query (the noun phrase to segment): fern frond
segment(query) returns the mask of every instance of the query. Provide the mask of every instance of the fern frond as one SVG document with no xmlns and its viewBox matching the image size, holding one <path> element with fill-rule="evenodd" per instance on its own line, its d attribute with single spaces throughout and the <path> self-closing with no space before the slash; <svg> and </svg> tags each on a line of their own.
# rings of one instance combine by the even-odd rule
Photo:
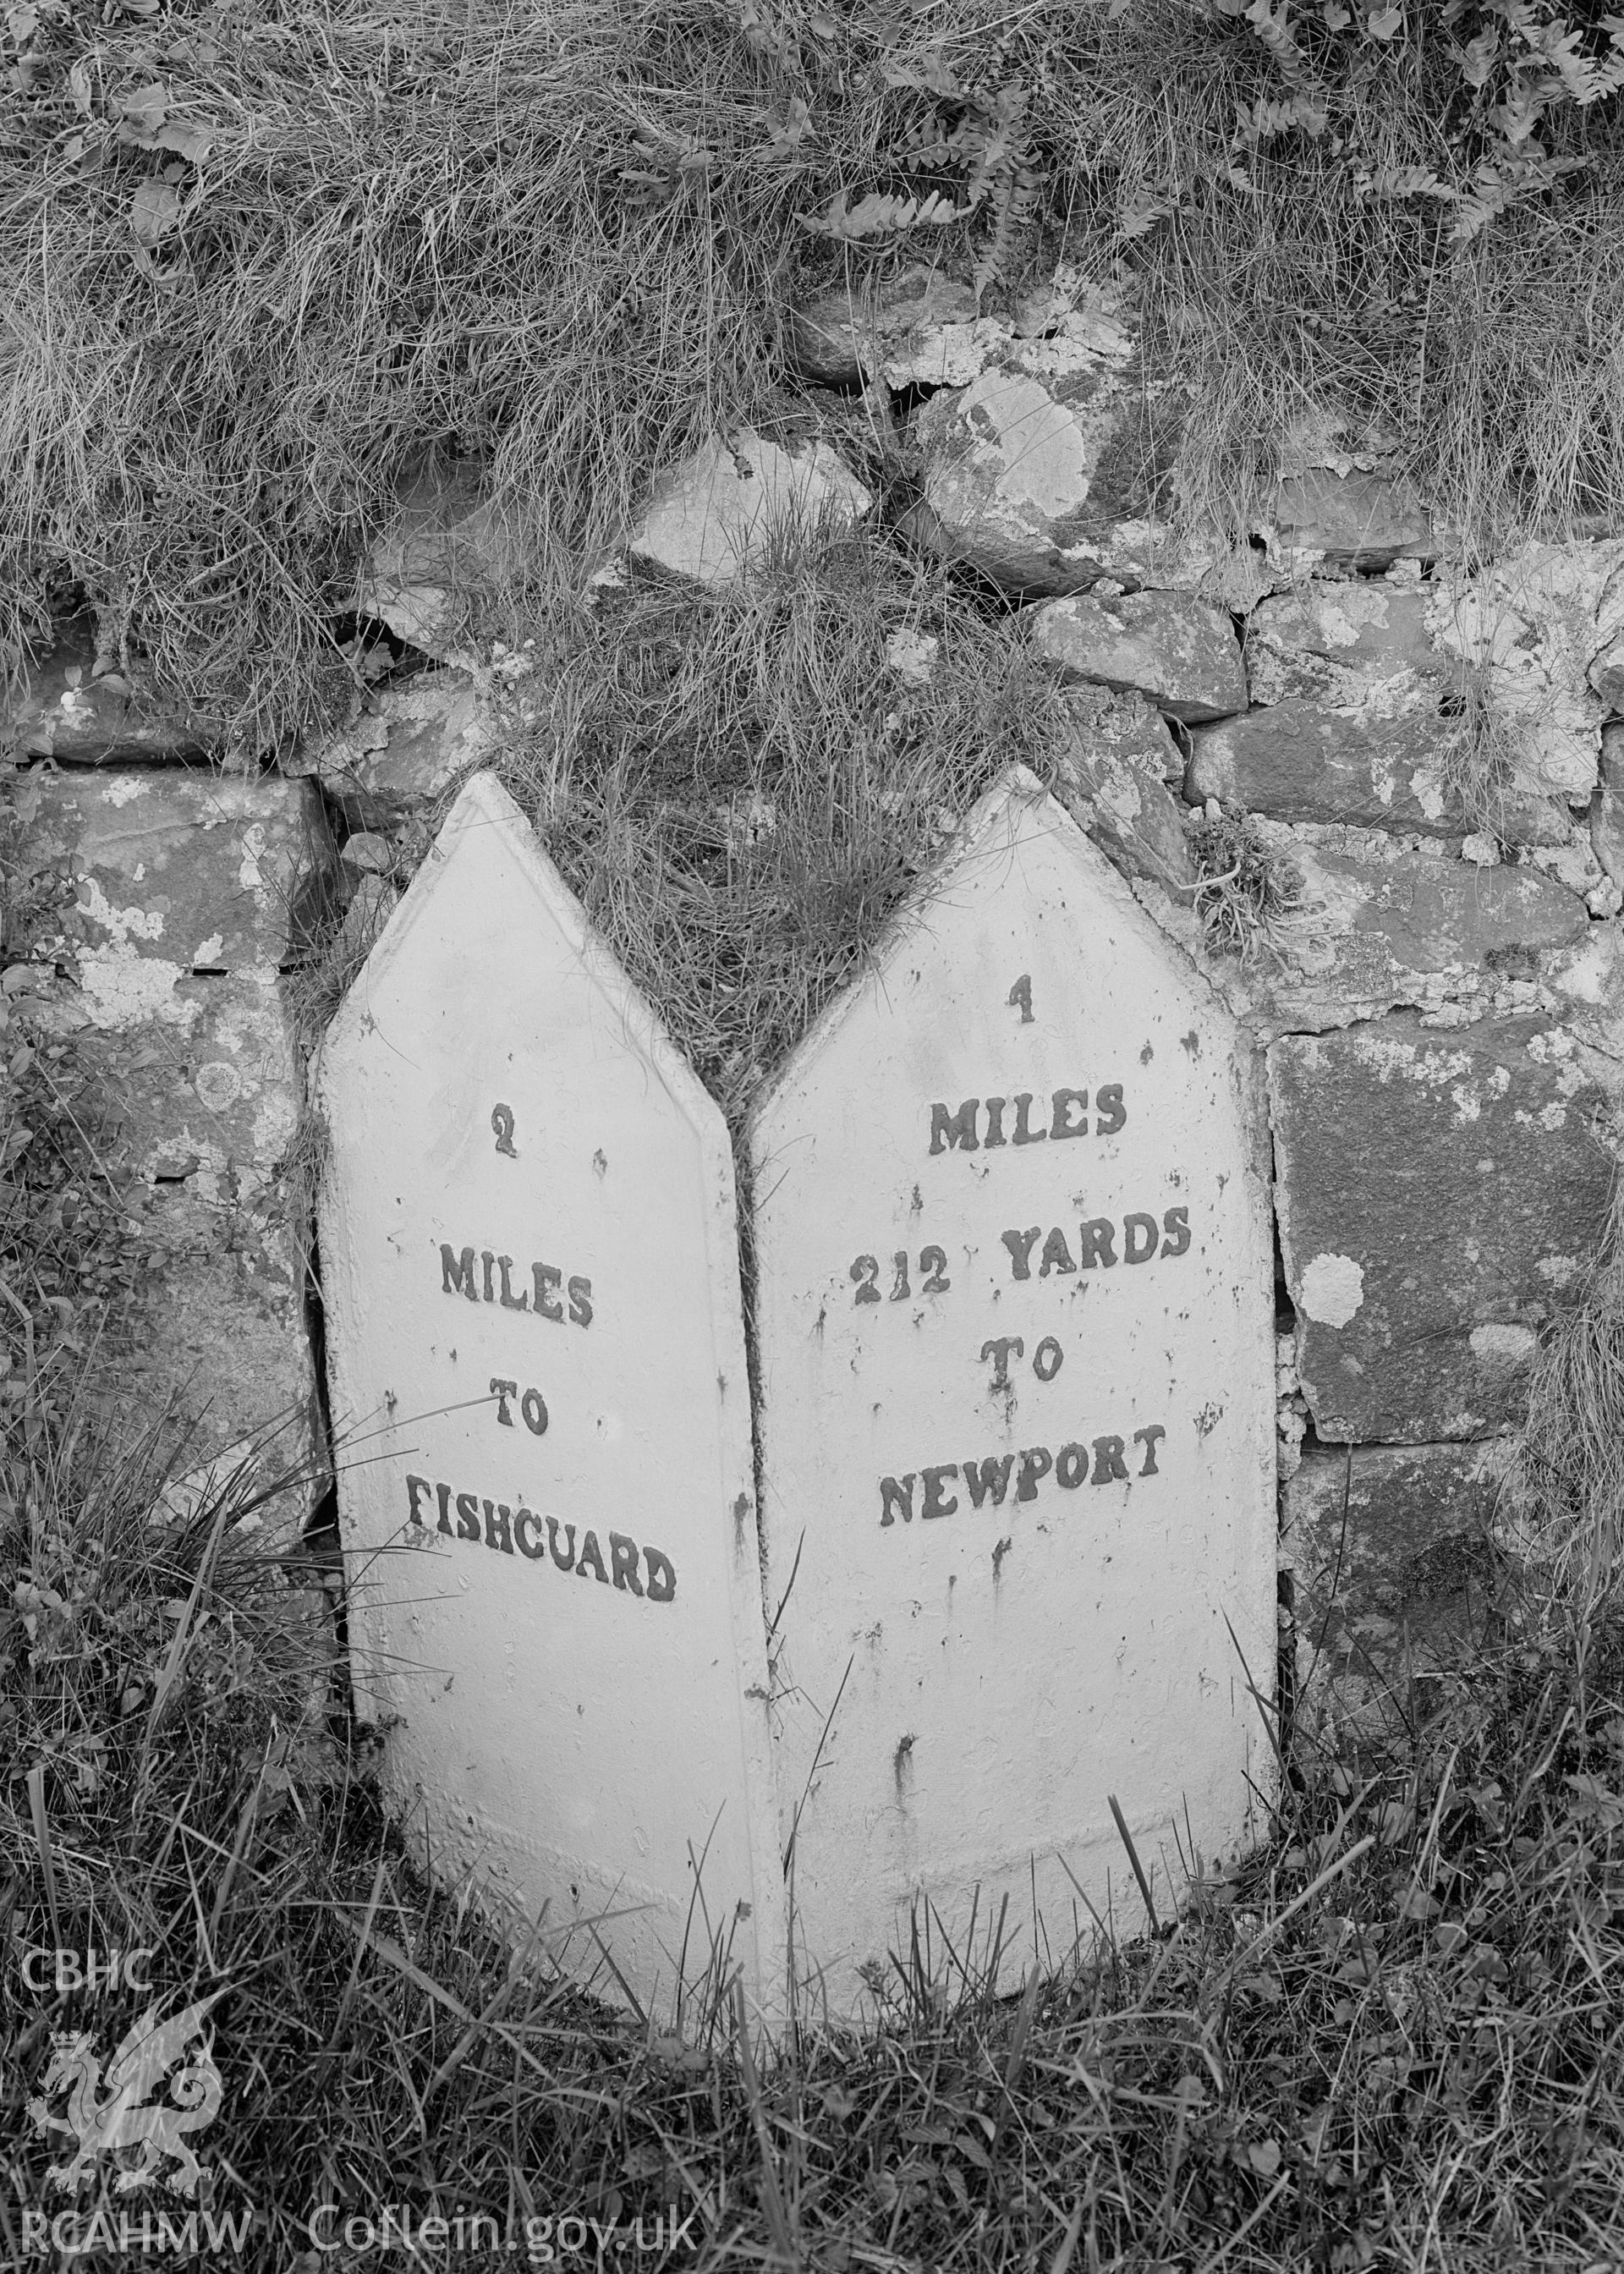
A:
<svg viewBox="0 0 1624 2274">
<path fill-rule="evenodd" d="M 798 215 L 800 225 L 809 233 L 847 244 L 875 237 L 896 236 L 914 227 L 946 225 L 969 219 L 976 209 L 974 204 L 956 205 L 950 197 L 933 192 L 922 199 L 906 198 L 891 193 L 871 193 L 848 209 L 843 192 L 823 215 Z"/>
<path fill-rule="evenodd" d="M 1297 129 L 1314 139 L 1324 134 L 1327 122 L 1327 109 L 1310 94 L 1299 92 L 1279 102 L 1260 99 L 1252 105 L 1240 109 L 1233 147 L 1253 147 Z"/>
</svg>

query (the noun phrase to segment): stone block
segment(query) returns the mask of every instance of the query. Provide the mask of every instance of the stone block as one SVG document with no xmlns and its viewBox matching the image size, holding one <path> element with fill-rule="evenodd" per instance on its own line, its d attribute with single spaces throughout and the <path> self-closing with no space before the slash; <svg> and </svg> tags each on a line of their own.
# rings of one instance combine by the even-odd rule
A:
<svg viewBox="0 0 1624 2274">
<path fill-rule="evenodd" d="M 1599 1096 L 1568 1033 L 1545 1016 L 1488 1016 L 1476 1024 L 1440 1031 L 1404 1015 L 1323 1036 L 1284 1036 L 1268 1050 L 1280 1246 L 1297 1320 L 1298 1374 L 1321 1440 L 1413 1443 L 1485 1436 L 1515 1422 L 1523 1373 L 1541 1329 L 1579 1283 L 1605 1230 L 1613 1170 L 1591 1126 Z"/>
<path fill-rule="evenodd" d="M 398 488 L 389 527 L 373 546 L 358 582 L 357 608 L 385 622 L 397 637 L 429 655 L 443 659 L 466 636 L 472 617 L 509 582 L 516 565 L 515 550 L 484 489 L 481 468 L 464 461 L 444 464 L 431 462 L 416 467 Z"/>
<path fill-rule="evenodd" d="M 1427 626 L 1429 596 L 1425 589 L 1402 590 L 1373 580 L 1309 584 L 1262 600 L 1247 621 L 1247 659 L 1257 701 L 1272 703 L 1290 696 L 1313 695 L 1342 705 L 1385 689 L 1385 704 L 1394 708 L 1426 681 L 1425 697 L 1435 707 L 1442 693 L 1460 681 L 1459 661 L 1437 649 Z"/>
<path fill-rule="evenodd" d="M 290 905 L 296 880 L 319 852 L 325 829 L 302 787 L 291 782 L 218 777 L 210 773 L 127 769 L 103 777 L 62 774 L 41 777 L 39 805 L 27 843 L 32 862 L 70 876 L 77 888 L 79 978 L 96 1026 L 142 1024 L 150 1015 L 174 1025 L 179 983 L 199 972 L 268 981 L 288 960 Z"/>
<path fill-rule="evenodd" d="M 420 674 L 374 697 L 362 714 L 341 730 L 303 744 L 285 769 L 293 775 L 313 775 L 352 829 L 363 832 L 387 831 L 437 799 L 488 757 L 496 732 L 476 680 L 467 670 L 449 669 Z"/>
<path fill-rule="evenodd" d="M 1620 632 L 1591 661 L 1587 674 L 1590 686 L 1612 716 L 1624 716 L 1624 632 Z"/>
<path fill-rule="evenodd" d="M 906 520 L 907 533 L 946 559 L 964 561 L 1006 589 L 1029 593 L 1080 592 L 1108 578 L 1120 589 L 1193 590 L 1228 571 L 1227 547 L 1177 533 L 1155 516 L 1153 504 L 1171 466 L 1171 425 L 1152 415 L 1145 388 L 1129 372 L 1132 342 L 1104 347 L 1085 338 L 1016 342 L 963 389 L 941 389 L 918 412 L 914 425 L 923 458 L 922 500 Z"/>
<path fill-rule="evenodd" d="M 1428 610 L 1429 630 L 1440 648 L 1466 666 L 1508 752 L 1515 786 L 1523 792 L 1562 798 L 1577 809 L 1586 806 L 1597 784 L 1601 730 L 1611 702 L 1593 676 L 1615 640 L 1624 633 L 1624 538 L 1574 544 L 1530 543 L 1480 571 L 1442 569 L 1432 584 Z"/>
<path fill-rule="evenodd" d="M 268 1513 L 284 1534 L 301 1523 L 320 1492 L 322 1461 L 305 1313 L 305 1229 L 283 1171 L 298 1124 L 302 1086 L 278 973 L 288 953 L 293 880 L 318 850 L 322 817 L 302 786 L 140 769 L 46 777 L 26 849 L 29 859 L 60 870 L 77 899 L 39 952 L 72 972 L 41 1012 L 92 1073 L 85 1130 L 101 1169 L 125 1194 L 137 1231 L 141 1277 L 135 1294 L 109 1321 L 99 1351 L 95 1404 L 139 1431 L 157 1426 L 188 1471 L 255 1444 L 264 1478 L 292 1477 Z"/>
<path fill-rule="evenodd" d="M 1063 804 L 1123 875 L 1147 879 L 1187 897 L 1196 885 L 1195 869 L 1184 828 L 1184 809 L 1167 787 L 1182 773 L 1183 761 L 1162 719 L 1141 697 L 1115 695 L 1101 687 L 1081 687 L 1067 690 L 1060 701 L 1071 729 L 1056 765 L 1055 789 Z"/>
<path fill-rule="evenodd" d="M 730 1141 L 719 1111 L 587 922 L 512 801 L 487 772 L 468 784 L 342 1004 L 323 1048 L 319 1090 L 332 1142 L 320 1209 L 332 1412 L 365 1448 L 337 1477 L 357 1697 L 369 1717 L 387 1716 L 382 1781 L 419 1853 L 455 1884 L 472 1878 L 492 1916 L 523 1938 L 543 1914 L 547 1954 L 614 1994 L 607 1971 L 652 2014 L 670 2014 L 686 1960 L 689 1983 L 711 1966 L 713 1935 L 756 1999 L 781 1996 L 786 1945 L 783 1878 L 771 1788 L 767 1668 Z"/>
<path fill-rule="evenodd" d="M 1589 922 L 1584 900 L 1532 865 L 1478 867 L 1452 859 L 1402 849 L 1380 832 L 1345 851 L 1306 840 L 1282 825 L 1260 824 L 1277 857 L 1294 865 L 1302 881 L 1300 917 L 1277 928 L 1272 954 L 1255 975 L 1259 998 L 1275 1029 L 1322 1029 L 1375 1017 L 1402 1004 L 1425 1009 L 1492 996 L 1507 975 L 1527 978 L 1587 937 Z"/>
<path fill-rule="evenodd" d="M 1460 802 L 1446 787 L 1445 764 L 1450 731 L 1433 706 L 1406 706 L 1393 714 L 1381 704 L 1349 713 L 1326 709 L 1311 699 L 1287 699 L 1194 731 L 1185 794 L 1193 803 L 1213 798 L 1284 821 L 1348 825 L 1440 837 L 1462 837 L 1471 825 Z"/>
<path fill-rule="evenodd" d="M 848 992 L 828 1006 L 752 1121 L 766 1599 L 778 1613 L 775 1704 L 782 1840 L 791 1851 L 800 1973 L 819 1973 L 832 2011 L 853 2012 L 908 1939 L 910 1907 L 924 1897 L 950 1940 L 1002 1916 L 1011 1953 L 1070 1944 L 1078 1893 L 1139 1926 L 1109 1799 L 1115 1793 L 1169 1909 L 1181 1882 L 1173 1826 L 1208 1859 L 1234 1851 L 1252 1827 L 1248 1778 L 1268 1787 L 1262 1739 L 1234 1644 L 1267 1680 L 1275 1637 L 1274 1383 L 1270 1239 L 1253 1060 L 1204 983 L 1033 777 L 1016 769 L 976 807 Z"/>
<path fill-rule="evenodd" d="M 1321 555 L 1327 566 L 1367 573 L 1385 569 L 1400 559 L 1433 560 L 1440 549 L 1430 513 L 1412 485 L 1403 478 L 1350 465 L 1345 472 L 1326 466 L 1306 466 L 1280 481 L 1272 505 L 1276 543 L 1288 553 Z"/>
<path fill-rule="evenodd" d="M 747 428 L 727 439 L 718 438 L 661 476 L 629 543 L 633 556 L 706 585 L 730 584 L 767 559 L 776 545 L 803 540 L 821 527 L 859 523 L 872 508 L 872 496 L 829 445 L 816 441 L 791 453 Z"/>
<path fill-rule="evenodd" d="M 929 342 L 945 328 L 955 333 L 974 329 L 979 314 L 973 284 L 938 272 L 915 271 L 889 287 L 868 290 L 842 286 L 816 294 L 784 312 L 780 332 L 785 354 L 799 376 L 814 383 L 836 388 L 857 387 L 878 373 L 887 360 L 910 372 L 921 354 L 931 369 L 946 361 L 944 350 L 931 354 Z M 966 372 L 951 383 L 963 384 L 974 372 Z M 900 387 L 909 381 L 900 376 L 888 383 Z"/>
<path fill-rule="evenodd" d="M 56 647 L 37 663 L 23 667 L 19 687 L 7 698 L 0 687 L 0 749 L 10 748 L 19 757 L 53 757 L 63 766 L 205 761 L 212 739 L 200 724 L 178 704 L 164 701 L 135 685 L 114 666 L 116 659 L 98 657 L 94 621 L 82 616 L 64 626 Z"/>
<path fill-rule="evenodd" d="M 1482 1640 L 1495 1605 L 1497 1558 L 1492 1538 L 1509 1441 L 1495 1439 L 1467 1444 L 1435 1443 L 1341 1449 L 1310 1445 L 1282 1495 L 1282 1559 L 1292 1577 L 1300 1709 L 1364 1728 L 1425 1712 L 1440 1677 L 1467 1665 Z"/>
<path fill-rule="evenodd" d="M 1164 592 L 1140 592 L 1113 597 L 1069 596 L 1043 604 L 1031 613 L 1031 636 L 1037 652 L 1059 666 L 1064 674 L 1121 691 L 1141 693 L 1162 712 L 1185 722 L 1211 720 L 1246 709 L 1249 695 L 1239 648 L 1229 614 L 1184 595 Z"/>
</svg>

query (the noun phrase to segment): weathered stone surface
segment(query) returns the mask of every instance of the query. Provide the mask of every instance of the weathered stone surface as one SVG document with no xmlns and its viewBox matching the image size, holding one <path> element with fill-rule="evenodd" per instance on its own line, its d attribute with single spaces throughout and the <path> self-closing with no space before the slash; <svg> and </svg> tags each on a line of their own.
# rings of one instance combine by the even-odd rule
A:
<svg viewBox="0 0 1624 2274">
<path fill-rule="evenodd" d="M 1435 708 L 1444 690 L 1459 683 L 1460 660 L 1438 650 L 1427 629 L 1428 592 L 1423 588 L 1404 591 L 1378 581 L 1351 581 L 1312 584 L 1260 600 L 1246 625 L 1247 660 L 1257 701 L 1272 703 L 1294 696 L 1312 696 L 1342 706 L 1371 700 L 1375 689 L 1383 689 L 1385 706 L 1397 710 L 1425 681 L 1425 697 Z"/>
<path fill-rule="evenodd" d="M 1297 1311 L 1298 1373 L 1321 1439 L 1416 1443 L 1485 1435 L 1515 1420 L 1522 1374 L 1540 1329 L 1580 1276 L 1605 1228 L 1613 1166 L 1590 1126 L 1599 1095 L 1581 1067 L 1572 1035 L 1544 1017 L 1495 1017 L 1445 1032 L 1402 1016 L 1325 1037 L 1285 1036 L 1268 1053 L 1276 1157 L 1276 1212 L 1288 1285 Z"/>
<path fill-rule="evenodd" d="M 831 522 L 857 523 L 871 509 L 872 496 L 828 445 L 818 441 L 791 454 L 748 429 L 726 440 L 718 438 L 661 477 L 629 544 L 634 556 L 708 585 L 729 584 L 767 557 L 773 546 L 802 538 Z"/>
<path fill-rule="evenodd" d="M 1247 682 L 1239 648 L 1229 614 L 1181 594 L 1140 591 L 1115 597 L 1068 596 L 1044 604 L 1032 612 L 1031 635 L 1037 651 L 1059 666 L 1064 674 L 1125 692 L 1141 692 L 1163 712 L 1187 722 L 1214 720 L 1248 707 Z"/>
<path fill-rule="evenodd" d="M 1624 716 L 1624 631 L 1620 633 L 1592 659 L 1587 676 L 1591 688 L 1611 714 Z"/>
<path fill-rule="evenodd" d="M 1458 801 L 1446 793 L 1443 761 L 1449 735 L 1435 710 L 1404 708 L 1394 715 L 1380 702 L 1350 713 L 1323 709 L 1312 699 L 1288 699 L 1195 731 L 1184 794 L 1194 803 L 1211 797 L 1282 820 L 1348 825 L 1442 837 L 1461 837 L 1470 825 Z"/>
<path fill-rule="evenodd" d="M 1279 824 L 1258 824 L 1279 859 L 1292 863 L 1302 881 L 1300 917 L 1277 929 L 1272 957 L 1256 975 L 1258 999 L 1274 1031 L 1326 1029 L 1374 1017 L 1400 1005 L 1425 1009 L 1492 997 L 1507 975 L 1526 978 L 1543 968 L 1543 960 L 1576 946 L 1587 935 L 1589 920 L 1583 900 L 1533 866 L 1500 865 L 1481 870 L 1464 862 L 1400 849 L 1377 832 L 1362 846 L 1342 851 L 1311 842 Z"/>
<path fill-rule="evenodd" d="M 1428 510 L 1413 486 L 1404 478 L 1352 467 L 1343 473 L 1321 466 L 1305 467 L 1279 482 L 1272 508 L 1276 542 L 1287 553 L 1320 555 L 1328 566 L 1368 572 L 1385 568 L 1399 559 L 1432 560 L 1440 550 Z"/>
<path fill-rule="evenodd" d="M 138 689 L 115 668 L 99 672 L 94 623 L 82 616 L 64 628 L 62 640 L 48 658 L 23 671 L 20 689 L 8 699 L 0 683 L 0 749 L 9 748 L 20 757 L 53 757 L 63 765 L 93 765 L 147 762 L 202 761 L 208 754 L 209 738 L 198 722 L 176 705 L 165 704 Z"/>
<path fill-rule="evenodd" d="M 1469 1662 L 1492 1608 L 1496 1557 L 1492 1536 L 1508 1441 L 1341 1449 L 1310 1446 L 1283 1490 L 1281 1555 L 1292 1575 L 1299 1703 L 1314 1717 L 1364 1726 L 1412 1714 L 1440 1675 Z"/>
<path fill-rule="evenodd" d="M 1121 873 L 1154 881 L 1187 897 L 1195 885 L 1195 869 L 1184 825 L 1183 809 L 1166 786 L 1182 775 L 1183 762 L 1164 720 L 1141 697 L 1116 695 L 1096 686 L 1070 689 L 1061 700 L 1072 730 L 1057 765 L 1056 790 L 1063 803 Z"/>
<path fill-rule="evenodd" d="M 1145 388 L 1130 373 L 1133 343 L 1125 335 L 1103 346 L 1088 336 L 1015 342 L 963 389 L 943 389 L 924 404 L 914 423 L 924 461 L 921 501 L 904 521 L 908 534 L 944 557 L 965 561 L 1011 591 L 1059 593 L 1085 591 L 1105 577 L 1124 589 L 1197 590 L 1205 583 L 1223 588 L 1231 565 L 1225 546 L 1175 533 L 1153 510 L 1172 448 L 1168 424 L 1152 416 Z"/>
<path fill-rule="evenodd" d="M 487 772 L 469 783 L 343 1004 L 324 1045 L 319 1088 L 332 1141 L 320 1222 L 334 1415 L 365 1444 L 338 1477 L 357 1692 L 366 1712 L 396 1716 L 384 1740 L 384 1788 L 443 1877 L 477 1879 L 492 1911 L 522 1935 L 545 1910 L 548 1954 L 613 1994 L 600 1949 L 647 2012 L 669 2014 L 686 1952 L 689 1981 L 708 1969 L 716 1935 L 753 1996 L 769 1999 L 783 1980 L 786 1946 L 783 1878 L 771 1785 L 765 1641 L 730 1142 L 720 1113 L 583 915 L 513 802 Z"/>
<path fill-rule="evenodd" d="M 1068 368 L 1078 353 L 1122 361 L 1133 350 L 1132 323 L 1120 290 L 1092 284 L 1064 268 L 1025 300 L 1014 315 L 981 315 L 972 284 L 940 272 L 918 270 L 893 283 L 873 287 L 835 287 L 786 313 L 782 335 L 786 356 L 802 376 L 825 385 L 852 387 L 877 380 L 889 388 L 966 387 L 990 365 L 1019 351 L 1026 367 L 1039 372 Z"/>
<path fill-rule="evenodd" d="M 1624 629 L 1624 538 L 1574 545 L 1532 543 L 1478 573 L 1441 569 L 1432 587 L 1427 624 L 1436 644 L 1468 666 L 1510 752 L 1517 787 L 1560 798 L 1581 809 L 1587 804 L 1597 783 L 1601 728 L 1610 704 L 1591 674 Z"/>
<path fill-rule="evenodd" d="M 28 855 L 58 867 L 78 889 L 60 937 L 41 945 L 78 975 L 45 1014 L 95 1073 L 91 1139 L 103 1170 L 128 1190 L 148 1267 L 133 1304 L 112 1320 L 98 1362 L 97 1404 L 144 1429 L 167 1415 L 188 1469 L 260 1435 L 265 1472 L 303 1471 L 274 1513 L 284 1527 L 300 1522 L 319 1492 L 314 1388 L 304 1312 L 304 1238 L 281 1172 L 297 1129 L 301 1087 L 277 974 L 289 945 L 290 884 L 323 824 L 299 786 L 141 770 L 56 776 L 44 781 Z"/>
<path fill-rule="evenodd" d="M 285 767 L 290 775 L 314 775 L 354 830 L 387 830 L 440 796 L 488 757 L 495 730 L 475 680 L 468 671 L 447 670 L 424 673 L 372 698 L 367 709 L 342 730 L 304 744 Z"/>
<path fill-rule="evenodd" d="M 909 1904 L 924 1895 L 950 1939 L 1009 1904 L 1005 1947 L 1031 1949 L 1034 1901 L 1051 1936 L 1069 1935 L 1077 1887 L 1103 1910 L 1107 1878 L 1124 1899 L 1108 1796 L 1120 1794 L 1142 1857 L 1177 1877 L 1170 1825 L 1189 1822 L 1204 1856 L 1229 1851 L 1247 1832 L 1246 1775 L 1264 1767 L 1226 1617 L 1253 1666 L 1270 1663 L 1274 1621 L 1274 1370 L 1269 1240 L 1252 1061 L 1202 982 L 1031 776 L 1018 770 L 979 804 L 853 989 L 830 1008 L 791 1058 L 753 1123 L 766 1595 L 777 1606 L 778 1796 L 805 1969 L 823 1969 L 832 2008 L 846 2012 L 907 1938 Z"/>
<path fill-rule="evenodd" d="M 480 469 L 470 463 L 428 464 L 417 468 L 400 486 L 393 524 L 374 546 L 359 581 L 357 608 L 384 621 L 399 638 L 432 656 L 445 657 L 463 638 L 480 605 L 498 592 L 515 566 L 514 551 L 483 489 Z"/>
<path fill-rule="evenodd" d="M 801 377 L 830 387 L 856 387 L 878 372 L 888 358 L 909 369 L 931 335 L 945 325 L 956 331 L 973 329 L 978 316 L 972 283 L 939 272 L 916 271 L 882 290 L 838 286 L 785 312 L 781 337 L 786 356 Z M 973 371 L 949 383 L 964 384 Z M 899 377 L 888 382 L 900 387 L 909 382 Z"/>
</svg>

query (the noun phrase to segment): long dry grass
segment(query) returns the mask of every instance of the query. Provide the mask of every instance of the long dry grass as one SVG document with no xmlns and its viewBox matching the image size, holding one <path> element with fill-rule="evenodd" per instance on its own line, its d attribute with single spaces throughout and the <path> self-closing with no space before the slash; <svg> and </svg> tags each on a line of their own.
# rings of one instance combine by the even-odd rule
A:
<svg viewBox="0 0 1624 2274">
<path fill-rule="evenodd" d="M 9 290 L 0 343 L 0 634 L 13 656 L 66 589 L 87 590 L 127 666 L 181 687 L 239 750 L 260 750 L 339 708 L 350 684 L 330 636 L 400 471 L 430 448 L 476 456 L 516 540 L 503 606 L 539 618 L 579 588 L 655 473 L 705 433 L 742 418 L 790 433 L 809 415 L 775 358 L 775 312 L 801 286 L 938 259 L 982 269 L 992 307 L 1056 259 L 1135 286 L 1147 311 L 1147 369 L 1188 389 L 1174 505 L 1243 526 L 1292 421 L 1327 404 L 1388 430 L 1451 513 L 1477 531 L 1618 515 L 1624 499 L 1624 340 L 1618 99 L 1543 120 L 1543 143 L 1586 165 L 1455 246 L 1439 198 L 1371 191 L 1408 166 L 1459 187 L 1486 147 L 1485 120 L 1460 101 L 1454 30 L 1423 0 L 1390 45 L 1319 40 L 1325 132 L 1283 128 L 1237 152 L 1237 118 L 1288 90 L 1250 23 L 1182 0 L 1132 0 L 1125 9 L 972 0 L 901 14 L 882 2 L 553 0 L 534 10 L 422 0 L 403 13 L 357 1 L 288 16 L 270 0 L 200 19 L 141 9 L 14 11 L 20 86 L 0 102 L 0 256 Z M 967 193 L 977 167 L 1006 185 L 953 226 L 897 229 L 844 246 L 808 231 L 838 195 Z M 905 451 L 888 504 L 908 502 Z"/>
</svg>

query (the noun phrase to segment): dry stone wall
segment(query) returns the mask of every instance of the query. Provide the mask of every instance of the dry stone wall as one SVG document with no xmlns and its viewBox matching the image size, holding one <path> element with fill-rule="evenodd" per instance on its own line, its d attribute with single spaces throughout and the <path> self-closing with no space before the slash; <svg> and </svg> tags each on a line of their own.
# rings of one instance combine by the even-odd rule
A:
<svg viewBox="0 0 1624 2274">
<path fill-rule="evenodd" d="M 858 395 L 913 487 L 879 501 L 827 441 L 729 434 L 653 483 L 646 512 L 596 582 L 658 572 L 723 587 L 765 561 L 786 528 L 893 529 L 1014 603 L 1010 632 L 1052 666 L 1064 747 L 1050 786 L 1215 991 L 1266 1077 L 1274 1150 L 1283 1564 L 1300 1606 L 1301 1653 L 1377 1687 L 1470 1607 L 1506 1442 L 1539 1337 L 1581 1286 L 1607 1219 L 1624 1040 L 1624 531 L 1471 559 L 1376 434 L 1350 433 L 1330 411 L 1282 439 L 1252 527 L 1203 534 L 1170 509 L 1182 403 L 1177 382 L 1145 371 L 1131 306 L 1064 273 L 1006 315 L 986 315 L 962 281 L 917 275 L 887 297 L 843 289 L 779 314 L 778 339 L 813 416 L 830 388 Z M 188 719 L 141 698 L 83 624 L 26 681 L 7 726 L 14 753 L 50 764 L 34 825 L 34 848 L 71 882 L 73 914 L 38 951 L 57 974 L 52 1013 L 105 1068 L 106 1158 L 139 1199 L 154 1263 L 118 1394 L 180 1397 L 210 1455 L 290 1412 L 314 1451 L 304 1232 L 286 1171 L 303 1079 L 285 998 L 311 892 L 365 940 L 386 915 L 445 793 L 500 751 L 500 714 L 545 715 L 548 697 L 531 651 L 475 650 L 466 624 L 509 543 L 466 471 L 414 477 L 356 603 L 436 666 L 369 698 L 342 731 L 223 780 Z M 1221 893 L 1208 854 L 1228 829 L 1286 889 L 1240 953 L 1217 953 L 1203 921 Z"/>
</svg>

